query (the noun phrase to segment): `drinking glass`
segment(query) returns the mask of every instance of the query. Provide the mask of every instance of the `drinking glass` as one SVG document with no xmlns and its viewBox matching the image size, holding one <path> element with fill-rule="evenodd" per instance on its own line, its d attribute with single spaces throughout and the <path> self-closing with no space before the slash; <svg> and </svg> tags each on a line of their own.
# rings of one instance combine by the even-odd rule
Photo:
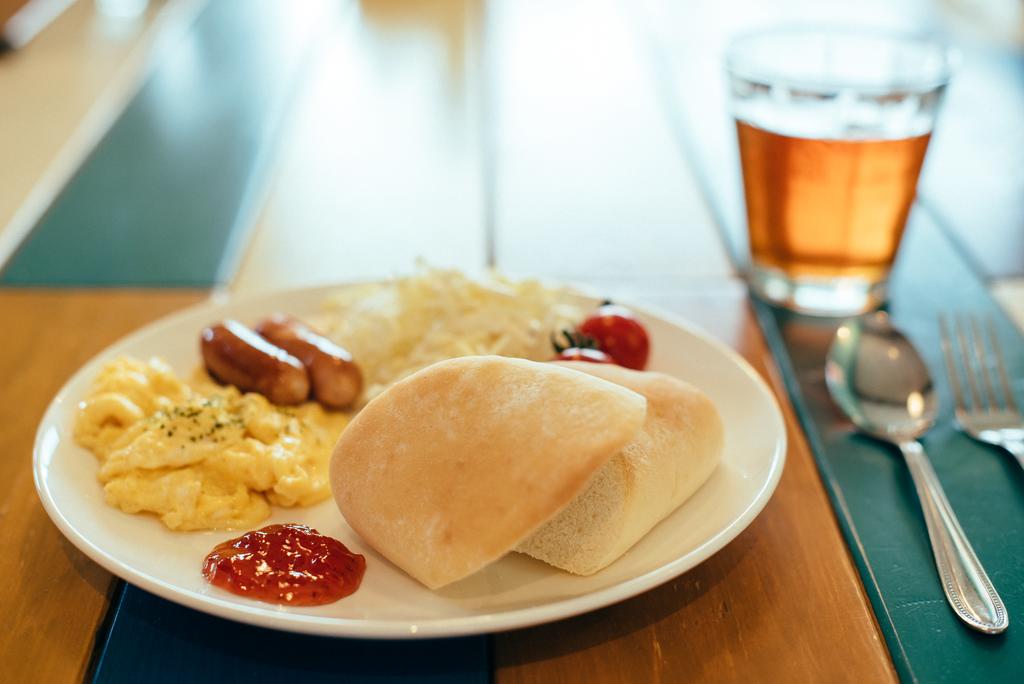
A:
<svg viewBox="0 0 1024 684">
<path fill-rule="evenodd" d="M 850 30 L 794 28 L 751 33 L 733 40 L 726 57 L 731 107 L 737 129 L 746 204 L 751 261 L 748 277 L 753 293 L 771 302 L 808 314 L 845 316 L 873 309 L 885 301 L 888 276 L 902 236 L 937 113 L 950 76 L 951 53 L 941 42 L 924 37 Z"/>
</svg>

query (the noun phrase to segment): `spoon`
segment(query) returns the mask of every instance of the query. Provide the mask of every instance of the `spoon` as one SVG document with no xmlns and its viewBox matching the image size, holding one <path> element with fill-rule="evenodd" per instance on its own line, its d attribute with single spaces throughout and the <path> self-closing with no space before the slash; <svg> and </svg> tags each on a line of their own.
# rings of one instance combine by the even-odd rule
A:
<svg viewBox="0 0 1024 684">
<path fill-rule="evenodd" d="M 960 619 L 973 629 L 989 634 L 1001 633 L 1007 629 L 1009 622 L 1006 609 L 968 541 L 943 491 L 940 483 L 918 439 L 933 426 L 937 413 L 937 402 L 929 371 L 912 343 L 890 323 L 885 311 L 843 323 L 838 329 L 826 361 L 826 381 L 832 397 L 860 431 L 898 447 L 903 455 L 919 498 L 939 576 L 948 602 Z"/>
</svg>

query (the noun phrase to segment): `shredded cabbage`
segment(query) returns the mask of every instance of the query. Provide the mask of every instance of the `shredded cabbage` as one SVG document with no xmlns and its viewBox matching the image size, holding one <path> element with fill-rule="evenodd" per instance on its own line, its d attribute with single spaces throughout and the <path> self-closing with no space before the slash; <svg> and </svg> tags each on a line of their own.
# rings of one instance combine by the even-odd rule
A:
<svg viewBox="0 0 1024 684">
<path fill-rule="evenodd" d="M 581 299 L 565 288 L 549 287 L 536 280 L 516 281 L 496 273 L 485 279 L 473 279 L 457 271 L 421 267 L 415 275 L 394 279 L 388 282 L 353 286 L 332 294 L 325 302 L 323 315 L 315 322 L 324 333 L 350 351 L 363 372 L 365 384 L 365 400 L 371 399 L 393 383 L 420 369 L 440 360 L 469 355 L 498 355 L 544 360 L 552 357 L 550 334 L 575 325 L 582 319 Z"/>
</svg>

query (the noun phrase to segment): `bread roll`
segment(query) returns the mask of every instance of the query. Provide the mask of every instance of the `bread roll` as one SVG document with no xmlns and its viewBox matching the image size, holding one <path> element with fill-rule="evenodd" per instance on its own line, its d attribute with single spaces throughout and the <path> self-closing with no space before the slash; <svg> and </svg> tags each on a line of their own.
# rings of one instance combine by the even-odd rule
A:
<svg viewBox="0 0 1024 684">
<path fill-rule="evenodd" d="M 340 509 L 349 524 L 369 545 L 429 588 L 437 588 L 466 577 L 508 552 L 578 495 L 598 470 L 635 437 L 644 421 L 646 401 L 640 394 L 608 381 L 553 364 L 484 355 L 441 361 L 402 380 L 371 401 L 347 426 L 334 450 L 330 468 L 331 487 Z"/>
<path fill-rule="evenodd" d="M 647 398 L 647 415 L 641 432 L 606 464 L 580 496 L 515 549 L 575 574 L 589 575 L 605 567 L 618 558 L 695 492 L 709 477 L 719 462 L 723 445 L 723 427 L 715 406 L 701 391 L 680 380 L 660 373 L 632 371 L 618 366 L 577 362 L 557 363 L 638 391 Z"/>
</svg>

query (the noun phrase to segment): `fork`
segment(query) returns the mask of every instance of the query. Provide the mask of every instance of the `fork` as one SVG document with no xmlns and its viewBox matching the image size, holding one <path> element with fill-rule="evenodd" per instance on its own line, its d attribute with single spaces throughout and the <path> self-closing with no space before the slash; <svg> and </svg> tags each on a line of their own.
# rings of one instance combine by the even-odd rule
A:
<svg viewBox="0 0 1024 684">
<path fill-rule="evenodd" d="M 990 315 L 986 317 L 987 345 L 977 316 L 957 315 L 950 326 L 946 315 L 940 313 L 939 322 L 941 344 L 956 404 L 955 415 L 961 429 L 976 440 L 1001 447 L 1012 454 L 1024 469 L 1024 418 L 1018 408 L 1008 381 L 1005 365 L 994 323 Z M 957 368 L 957 355 L 966 381 L 966 392 Z"/>
</svg>

